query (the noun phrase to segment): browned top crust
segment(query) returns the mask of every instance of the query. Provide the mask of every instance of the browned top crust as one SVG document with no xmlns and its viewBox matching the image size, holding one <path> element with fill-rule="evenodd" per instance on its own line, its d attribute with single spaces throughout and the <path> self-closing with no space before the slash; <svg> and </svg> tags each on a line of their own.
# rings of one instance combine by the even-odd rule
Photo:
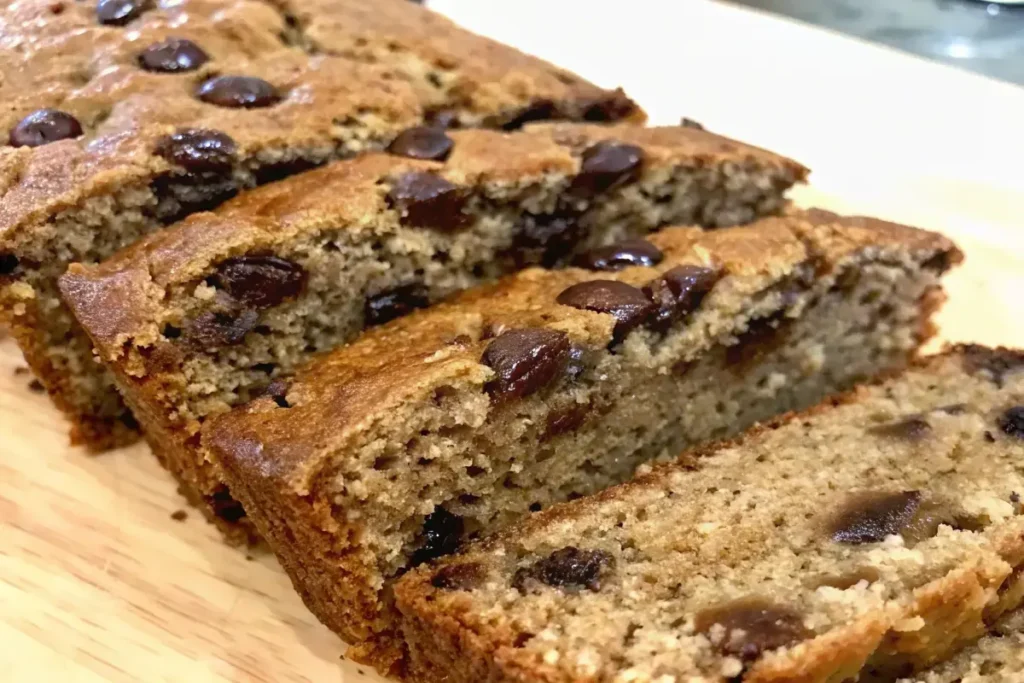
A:
<svg viewBox="0 0 1024 683">
<path fill-rule="evenodd" d="M 325 355 L 299 373 L 286 393 L 290 408 L 282 409 L 270 398 L 261 398 L 207 424 L 205 444 L 237 474 L 250 477 L 253 486 L 305 495 L 332 453 L 338 453 L 396 405 L 429 397 L 437 387 L 468 382 L 483 384 L 494 374 L 480 359 L 493 328 L 543 327 L 566 332 L 572 341 L 586 347 L 604 347 L 611 340 L 615 321 L 612 316 L 559 305 L 554 298 L 571 284 L 594 279 L 614 279 L 640 287 L 672 267 L 684 264 L 717 264 L 726 274 L 761 282 L 767 276 L 782 277 L 811 262 L 822 273 L 862 256 L 913 266 L 943 253 L 942 264 L 959 262 L 961 254 L 949 240 L 937 234 L 888 223 L 873 224 L 839 218 L 823 224 L 797 212 L 789 217 L 764 219 L 746 228 L 706 232 L 691 228 L 669 228 L 648 238 L 666 254 L 663 262 L 655 267 L 633 267 L 614 273 L 596 273 L 574 268 L 558 271 L 529 270 L 367 332 L 357 342 Z"/>
<path fill-rule="evenodd" d="M 238 158 L 254 163 L 262 150 L 330 148 L 342 142 L 358 152 L 358 141 L 348 140 L 354 127 L 392 134 L 442 111 L 452 111 L 464 125 L 518 126 L 529 119 L 643 120 L 643 113 L 620 92 L 605 91 L 535 58 L 458 28 L 446 19 L 405 0 L 297 2 L 293 9 L 255 0 L 184 0 L 137 3 L 148 8 L 123 25 L 103 24 L 98 19 L 97 1 L 17 0 L 0 11 L 0 31 L 6 48 L 0 52 L 0 133 L 4 138 L 28 114 L 49 107 L 76 117 L 83 134 L 36 147 L 4 147 L 0 153 L 0 238 L 10 245 L 24 228 L 92 197 L 113 193 L 120 187 L 170 171 L 172 166 L 152 149 L 157 139 L 183 128 L 206 128 L 226 133 L 236 142 Z M 214 75 L 241 75 L 261 78 L 277 88 L 282 100 L 267 107 L 227 108 L 198 100 L 195 89 Z M 207 58 L 195 69 L 169 73 L 142 69 L 138 58 L 145 49 L 172 38 L 192 41 Z"/>
<path fill-rule="evenodd" d="M 518 134 L 475 129 L 450 132 L 455 147 L 445 163 L 416 160 L 383 154 L 371 154 L 343 161 L 244 193 L 213 212 L 196 214 L 170 229 L 155 233 L 96 266 L 73 266 L 61 282 L 65 297 L 105 358 L 118 359 L 127 340 L 144 344 L 146 338 L 157 334 L 167 288 L 200 277 L 225 258 L 290 242 L 298 235 L 341 226 L 353 231 L 372 230 L 371 217 L 391 210 L 386 201 L 389 179 L 409 170 L 430 170 L 461 187 L 519 181 L 544 175 L 573 176 L 579 171 L 581 150 L 600 140 L 614 140 L 642 147 L 647 170 L 691 165 L 696 168 L 729 162 L 788 169 L 794 178 L 804 178 L 807 170 L 789 159 L 699 130 L 680 127 L 652 128 L 574 124 L 537 124 Z"/>
</svg>

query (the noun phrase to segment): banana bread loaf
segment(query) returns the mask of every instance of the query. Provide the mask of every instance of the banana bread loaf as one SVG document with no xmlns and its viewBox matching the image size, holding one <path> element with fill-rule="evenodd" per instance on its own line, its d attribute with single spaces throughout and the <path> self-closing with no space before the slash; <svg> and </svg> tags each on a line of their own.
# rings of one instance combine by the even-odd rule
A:
<svg viewBox="0 0 1024 683">
<path fill-rule="evenodd" d="M 519 133 L 418 128 L 404 132 L 389 148 L 391 155 L 364 155 L 251 191 L 211 213 L 202 213 L 143 240 L 97 266 L 73 265 L 60 282 L 64 299 L 92 339 L 101 359 L 107 362 L 158 456 L 180 481 L 184 490 L 238 538 L 250 530 L 197 450 L 198 433 L 204 419 L 250 399 L 289 374 L 301 361 L 350 339 L 366 326 L 377 325 L 466 287 L 531 264 L 557 266 L 589 246 L 642 235 L 669 222 L 691 222 L 720 227 L 782 209 L 784 190 L 805 173 L 795 162 L 693 129 L 563 124 L 540 124 Z M 630 253 L 622 253 L 612 267 L 629 263 Z"/>
<path fill-rule="evenodd" d="M 609 271 L 609 261 L 627 261 L 623 252 L 601 248 L 584 256 L 583 267 L 554 271 L 533 269 L 369 331 L 352 344 L 316 360 L 270 394 L 207 423 L 203 435 L 212 461 L 222 464 L 228 485 L 276 552 L 310 607 L 327 625 L 358 646 L 353 656 L 386 667 L 397 661 L 388 583 L 408 568 L 454 550 L 461 541 L 501 527 L 525 513 L 623 481 L 645 460 L 676 455 L 686 445 L 735 433 L 758 420 L 817 401 L 879 371 L 901 367 L 930 331 L 929 317 L 940 296 L 938 273 L 960 257 L 952 245 L 939 235 L 881 222 L 812 212 L 727 230 L 666 229 L 628 247 L 628 254 L 650 254 L 646 264 Z"/>
<path fill-rule="evenodd" d="M 622 487 L 551 509 L 458 556 L 407 574 L 394 589 L 411 656 L 413 681 L 510 681 L 787 682 L 890 681 L 938 662 L 986 633 L 990 624 L 1020 604 L 1024 542 L 1024 353 L 968 347 L 925 360 L 903 375 L 750 432 L 737 441 L 689 452 L 677 464 L 657 468 Z"/>
<path fill-rule="evenodd" d="M 0 127 L 8 145 L 0 148 L 0 324 L 9 325 L 34 371 L 73 423 L 72 440 L 100 448 L 134 438 L 133 420 L 89 355 L 89 343 L 59 299 L 57 279 L 71 262 L 97 262 L 136 239 L 190 213 L 215 206 L 241 190 L 311 168 L 325 161 L 387 146 L 399 132 L 428 120 L 440 125 L 484 125 L 511 128 L 542 118 L 569 118 L 594 121 L 643 120 L 643 113 L 621 93 L 605 91 L 544 62 L 454 27 L 449 21 L 405 0 L 303 2 L 300 18 L 271 3 L 245 0 L 184 0 L 158 3 L 145 0 L 15 0 L 0 8 L 0 24 L 9 47 L 0 53 Z"/>
<path fill-rule="evenodd" d="M 952 659 L 912 678 L 900 679 L 899 683 L 1021 683 L 1024 679 L 1024 612 L 1017 612 L 998 624 L 992 635 L 985 637 L 975 645 L 967 648 Z"/>
</svg>

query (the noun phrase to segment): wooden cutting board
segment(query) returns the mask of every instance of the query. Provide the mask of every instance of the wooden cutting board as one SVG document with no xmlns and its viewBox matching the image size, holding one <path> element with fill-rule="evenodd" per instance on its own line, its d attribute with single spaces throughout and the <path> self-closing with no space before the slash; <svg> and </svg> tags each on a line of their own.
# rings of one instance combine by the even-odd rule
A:
<svg viewBox="0 0 1024 683">
<path fill-rule="evenodd" d="M 342 659 L 343 645 L 305 610 L 275 560 L 226 547 L 197 513 L 186 510 L 169 479 L 142 445 L 99 457 L 89 457 L 67 446 L 65 425 L 43 395 L 32 390 L 19 353 L 9 341 L 0 342 L 0 644 L 0 677 L 13 681 L 301 681 L 371 681 L 379 679 Z M 729 103 L 708 87 L 700 111 L 723 122 L 727 132 L 791 153 L 823 172 L 821 185 L 799 190 L 796 202 L 846 212 L 862 212 L 924 225 L 954 237 L 967 254 L 967 264 L 948 278 L 949 303 L 940 315 L 943 339 L 1024 346 L 1024 194 L 1016 177 L 1007 184 L 979 173 L 931 173 L 895 158 L 876 159 L 807 143 L 807 133 L 784 118 L 760 117 L 761 128 L 740 123 Z M 705 18 L 705 34 L 731 40 L 746 30 L 761 38 L 784 32 L 779 44 L 793 45 L 792 26 L 718 8 L 719 16 Z M 650 107 L 663 121 L 689 112 L 651 95 Z M 1014 121 L 1024 117 L 1024 98 L 990 96 L 990 106 L 1019 106 Z M 999 157 L 971 156 L 967 144 L 962 169 Z M 447 2 L 465 8 L 469 19 L 472 3 Z M 888 56 L 893 64 L 904 64 L 902 56 Z M 907 144 L 906 135 L 892 143 Z"/>
</svg>

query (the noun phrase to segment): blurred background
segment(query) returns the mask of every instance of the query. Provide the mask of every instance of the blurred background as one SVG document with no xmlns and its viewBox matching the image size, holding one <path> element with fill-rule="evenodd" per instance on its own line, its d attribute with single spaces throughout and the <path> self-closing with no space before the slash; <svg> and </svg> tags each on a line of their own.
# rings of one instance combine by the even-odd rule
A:
<svg viewBox="0 0 1024 683">
<path fill-rule="evenodd" d="M 1024 85 L 1024 0 L 998 3 L 969 0 L 728 0 L 733 3 L 768 11 L 900 49 L 999 79 Z"/>
</svg>

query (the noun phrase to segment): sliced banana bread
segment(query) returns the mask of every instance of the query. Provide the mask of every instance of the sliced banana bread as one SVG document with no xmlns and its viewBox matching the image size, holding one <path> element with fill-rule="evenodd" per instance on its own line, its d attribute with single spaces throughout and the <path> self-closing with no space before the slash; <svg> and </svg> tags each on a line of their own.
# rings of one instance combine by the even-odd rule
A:
<svg viewBox="0 0 1024 683">
<path fill-rule="evenodd" d="M 901 679 L 900 683 L 1024 683 L 1024 612 L 1017 612 L 1001 622 L 990 636 L 985 637 L 976 644 L 967 648 L 952 659 L 914 677 Z"/>
<path fill-rule="evenodd" d="M 428 120 L 439 125 L 484 125 L 511 128 L 545 117 L 596 121 L 643 120 L 643 113 L 622 93 L 603 90 L 544 62 L 455 27 L 451 22 L 407 0 L 333 0 L 329 3 L 303 3 L 301 20 L 272 3 L 243 0 L 91 0 L 87 1 L 17 0 L 0 7 L 0 24 L 8 48 L 0 52 L 0 130 L 8 145 L 0 148 L 0 324 L 9 325 L 35 373 L 73 422 L 73 439 L 100 448 L 134 438 L 132 418 L 90 356 L 89 343 L 58 298 L 57 279 L 71 262 L 91 263 L 185 215 L 217 205 L 244 189 L 299 172 L 333 159 L 387 146 L 403 130 Z M 301 31 L 325 23 L 346 28 L 307 41 Z"/>
<path fill-rule="evenodd" d="M 539 681 L 836 682 L 858 679 L 890 681 L 946 658 L 988 631 L 988 625 L 1022 602 L 1019 579 L 1024 550 L 1024 353 L 969 347 L 925 360 L 900 376 L 752 431 L 738 440 L 689 452 L 676 464 L 653 469 L 631 483 L 543 513 L 458 556 L 407 574 L 394 589 L 411 655 L 411 678 L 418 681 Z"/>
<path fill-rule="evenodd" d="M 719 227 L 781 210 L 784 190 L 805 175 L 803 167 L 775 155 L 692 129 L 560 124 L 544 124 L 519 133 L 421 128 L 405 131 L 390 147 L 391 154 L 366 155 L 259 188 L 210 213 L 200 213 L 125 250 L 98 266 L 73 265 L 60 282 L 65 300 L 107 362 L 158 456 L 179 479 L 193 500 L 207 499 L 219 517 L 235 523 L 240 514 L 196 450 L 201 422 L 259 394 L 313 354 L 353 338 L 363 327 L 377 325 L 461 289 L 531 264 L 559 265 L 589 246 L 645 234 L 669 222 L 692 222 Z M 656 258 L 623 251 L 604 265 L 613 268 Z M 80 367 L 92 367 L 83 356 Z"/>
<path fill-rule="evenodd" d="M 386 667 L 398 659 L 388 584 L 410 567 L 455 550 L 463 540 L 497 529 L 528 512 L 629 479 L 637 465 L 654 458 L 675 456 L 685 445 L 736 433 L 756 421 L 818 400 L 880 371 L 902 367 L 930 330 L 929 315 L 940 299 L 939 273 L 960 255 L 942 236 L 895 225 L 816 212 L 760 221 L 749 227 L 707 232 L 685 228 L 668 228 L 642 242 L 588 253 L 581 262 L 589 267 L 550 271 L 534 269 L 367 332 L 358 341 L 318 359 L 264 397 L 206 424 L 204 440 L 214 462 L 222 464 L 228 484 L 274 549 L 313 612 L 349 641 L 363 642 L 354 656 Z M 614 271 L 610 264 L 645 263 Z"/>
</svg>

